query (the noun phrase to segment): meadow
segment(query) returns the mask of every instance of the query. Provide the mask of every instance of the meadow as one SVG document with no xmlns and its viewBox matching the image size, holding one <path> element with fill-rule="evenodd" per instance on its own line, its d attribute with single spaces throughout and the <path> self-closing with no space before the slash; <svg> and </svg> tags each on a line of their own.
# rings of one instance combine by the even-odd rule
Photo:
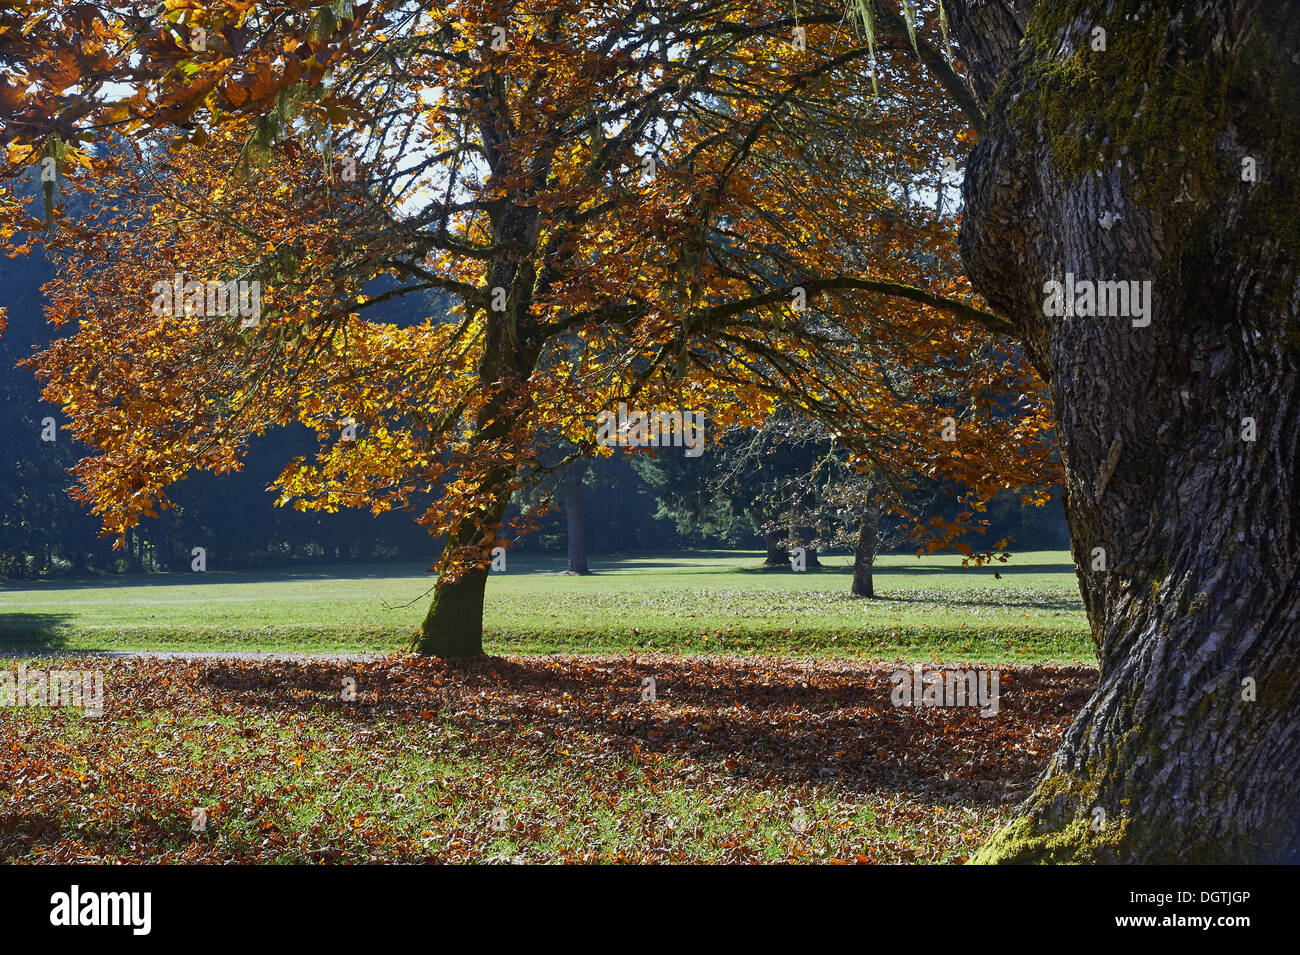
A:
<svg viewBox="0 0 1300 955">
<path fill-rule="evenodd" d="M 485 612 L 485 637 L 489 654 L 665 652 L 680 653 L 748 653 L 914 660 L 959 659 L 987 662 L 1092 663 L 1095 659 L 1067 552 L 1026 552 L 995 566 L 963 568 L 954 556 L 883 555 L 876 565 L 877 600 L 849 596 L 849 558 L 828 555 L 825 569 L 797 573 L 760 570 L 761 555 L 750 552 L 709 552 L 698 554 L 599 558 L 589 578 L 562 574 L 563 560 L 510 556 L 507 570 L 489 581 Z M 427 610 L 432 579 L 420 565 L 368 564 L 247 572 L 209 572 L 91 580 L 0 583 L 0 647 L 39 650 L 146 650 L 389 653 L 405 649 Z"/>
<path fill-rule="evenodd" d="M 0 590 L 0 671 L 72 669 L 103 674 L 104 710 L 97 718 L 49 706 L 0 706 L 0 862 L 115 862 L 962 862 L 1007 819 L 1096 682 L 1094 660 L 1068 554 L 1028 552 L 994 568 L 964 568 L 952 557 L 884 556 L 876 569 L 877 600 L 850 598 L 848 559 L 830 556 L 819 572 L 764 572 L 759 553 L 715 552 L 598 559 L 593 577 L 563 575 L 559 561 L 515 558 L 488 585 L 486 658 L 446 662 L 404 652 L 426 609 L 431 579 L 417 566 L 370 565 L 7 584 Z M 996 719 L 969 708 L 911 708 L 894 705 L 891 673 L 910 662 L 997 667 L 1003 681 Z M 227 651 L 277 655 L 217 658 Z"/>
</svg>

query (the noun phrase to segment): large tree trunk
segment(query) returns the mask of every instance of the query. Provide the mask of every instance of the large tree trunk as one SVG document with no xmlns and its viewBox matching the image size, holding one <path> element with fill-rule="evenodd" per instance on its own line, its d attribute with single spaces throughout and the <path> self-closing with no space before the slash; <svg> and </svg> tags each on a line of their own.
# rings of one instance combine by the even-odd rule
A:
<svg viewBox="0 0 1300 955">
<path fill-rule="evenodd" d="M 873 565 L 879 543 L 878 533 L 880 512 L 878 504 L 873 501 L 862 518 L 854 551 L 854 558 L 851 594 L 858 597 L 874 598 Z"/>
<path fill-rule="evenodd" d="M 791 536 L 805 549 L 805 567 L 809 569 L 822 567 L 817 549 L 809 544 L 816 536 L 812 527 L 793 527 Z"/>
<path fill-rule="evenodd" d="M 587 470 L 587 461 L 584 457 L 570 466 L 565 476 L 563 503 L 566 517 L 568 572 L 581 575 L 590 575 L 587 559 L 586 528 L 583 489 L 583 484 Z"/>
<path fill-rule="evenodd" d="M 1300 445 L 1297 303 L 1300 127 L 1300 5 L 1293 2 L 1043 2 L 1028 15 L 1033 0 L 947 0 L 948 12 L 988 119 L 987 132 L 967 162 L 962 251 L 973 285 L 1015 326 L 1055 400 L 1074 558 L 1099 657 L 1100 684 L 1017 816 L 974 861 L 1284 862 L 1300 854 L 1300 500 L 1294 472 Z M 1151 281 L 1151 318 L 1046 316 L 1044 283 L 1064 273 L 1083 279 Z M 1094 50 L 1095 26 L 1106 30 L 1106 51 Z M 1258 182 L 1244 177 L 1252 159 Z"/>
<path fill-rule="evenodd" d="M 508 486 L 513 474 L 503 468 L 489 474 L 484 484 L 490 489 L 487 509 L 478 520 L 463 521 L 448 539 L 444 547 L 443 569 L 435 588 L 434 598 L 417 638 L 416 649 L 421 654 L 449 658 L 477 656 L 483 653 L 482 622 L 486 584 L 489 573 L 492 547 L 497 543 L 495 534 L 485 533 L 499 528 L 512 495 Z M 467 563 L 472 557 L 478 561 L 453 578 L 445 569 L 453 555 L 455 560 Z"/>
<path fill-rule="evenodd" d="M 789 568 L 790 564 L 789 552 L 783 542 L 785 534 L 779 530 L 768 530 L 765 535 L 766 556 L 763 566 L 770 568 Z"/>
<path fill-rule="evenodd" d="M 449 658 L 477 656 L 483 653 L 482 626 L 485 592 L 494 541 L 485 540 L 484 527 L 499 527 L 512 494 L 505 489 L 509 474 L 499 473 L 496 477 L 496 487 L 500 489 L 492 499 L 489 511 L 481 522 L 465 521 L 447 541 L 444 554 L 463 553 L 467 550 L 477 550 L 480 560 L 453 579 L 449 575 L 440 575 L 431 606 L 422 625 L 416 648 L 421 654 Z"/>
<path fill-rule="evenodd" d="M 421 654 L 449 658 L 475 657 L 483 652 L 482 635 L 482 621 L 488 569 L 474 567 L 455 581 L 437 584 L 434 599 L 423 623 L 417 648 Z"/>
</svg>

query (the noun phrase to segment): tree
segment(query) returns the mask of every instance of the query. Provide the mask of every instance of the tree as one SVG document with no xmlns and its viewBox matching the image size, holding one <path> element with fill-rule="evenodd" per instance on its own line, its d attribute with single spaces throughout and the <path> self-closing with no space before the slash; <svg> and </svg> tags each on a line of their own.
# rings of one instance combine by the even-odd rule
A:
<svg viewBox="0 0 1300 955">
<path fill-rule="evenodd" d="M 966 163 L 961 249 L 972 285 L 994 305 L 996 316 L 944 307 L 987 330 L 1018 337 L 1051 389 L 1059 429 L 1073 550 L 1101 664 L 1101 684 L 1022 812 L 980 857 L 986 860 L 1285 861 L 1300 855 L 1300 814 L 1290 776 L 1300 754 L 1296 585 L 1300 554 L 1293 475 L 1297 449 L 1295 308 L 1297 181 L 1287 173 L 1300 128 L 1300 22 L 1294 2 L 1219 0 L 1198 4 L 1009 0 L 942 0 L 968 87 L 945 56 L 931 16 L 918 25 L 913 5 L 854 0 L 879 48 L 871 79 L 888 103 L 920 101 L 939 88 L 961 109 L 980 141 Z M 5 10 L 6 41 L 17 44 L 40 77 L 0 89 L 11 164 L 59 152 L 59 138 L 89 119 L 131 123 L 156 102 L 187 123 L 207 100 L 268 102 L 291 81 L 319 84 L 331 65 L 366 49 L 383 6 L 371 7 L 358 30 L 318 21 L 312 38 L 307 16 L 278 18 L 276 43 L 306 43 L 291 80 L 279 60 L 222 74 L 177 44 L 156 41 L 151 19 L 112 35 L 146 37 L 135 103 L 117 120 L 83 93 L 65 92 L 82 73 L 112 75 L 85 4 L 42 21 Z M 689 343 L 707 329 L 748 345 L 746 373 L 766 393 L 802 390 L 774 384 L 794 377 L 781 358 L 807 341 L 755 342 L 753 325 L 716 326 L 788 297 L 794 281 L 769 290 L 670 324 Z M 679 84 L 705 65 L 700 37 L 758 37 L 780 20 L 748 7 L 722 26 L 673 15 L 676 47 L 693 57 Z M 186 94 L 150 98 L 154 63 L 199 73 Z M 840 412 L 873 438 L 870 415 L 856 415 L 835 389 L 803 395 L 802 405 Z M 798 274 L 809 292 L 854 286 L 806 261 L 802 274 L 768 263 L 763 275 Z M 696 214 L 674 218 L 681 275 L 692 274 L 700 245 L 680 242 L 705 220 Z M 874 205 L 855 193 L 828 204 L 816 187 L 809 193 L 820 210 L 850 209 L 861 220 Z M 907 297 L 899 270 L 857 288 Z M 732 65 L 691 88 L 713 97 L 712 79 L 755 80 Z M 957 153 L 957 134 L 923 138 L 937 155 Z M 820 122 L 837 114 L 804 99 L 799 111 Z M 922 63 L 934 83 L 918 82 L 900 56 Z M 198 4 L 166 15 L 180 20 L 212 14 Z M 836 83 L 843 112 L 861 101 Z M 853 153 L 877 155 L 871 144 L 846 139 Z M 897 325 L 858 330 L 884 338 Z M 795 103 L 778 92 L 764 108 Z M 814 32 L 809 50 L 830 49 Z M 789 90 L 779 75 L 764 88 Z M 6 205 L 11 231 L 22 220 Z M 837 349 L 819 338 L 818 354 Z"/>
<path fill-rule="evenodd" d="M 581 575 L 591 575 L 587 560 L 587 548 L 584 494 L 584 483 L 589 465 L 588 458 L 579 457 L 566 470 L 563 482 L 562 503 L 566 520 L 567 569 L 571 573 Z"/>
<path fill-rule="evenodd" d="M 789 442 L 776 439 L 782 421 L 791 417 L 778 411 L 754 429 L 736 428 L 716 438 L 715 452 L 701 459 L 684 459 L 670 454 L 638 455 L 634 466 L 655 495 L 659 516 L 674 520 L 679 533 L 696 535 L 699 539 L 718 538 L 736 543 L 752 533 L 762 536 L 766 551 L 764 568 L 790 570 L 790 523 L 787 504 L 775 494 L 775 484 L 791 479 L 795 473 L 812 466 L 805 447 L 797 449 Z"/>
<path fill-rule="evenodd" d="M 738 508 L 742 499 L 766 515 L 759 521 L 770 541 L 775 537 L 784 553 L 787 547 L 805 546 L 805 567 L 816 567 L 816 548 L 847 546 L 854 555 L 851 595 L 874 598 L 873 565 L 882 544 L 881 515 L 890 512 L 902 518 L 899 528 L 924 541 L 934 541 L 925 524 L 927 504 L 935 496 L 919 490 L 915 475 L 901 474 L 863 463 L 821 423 L 778 410 L 747 440 L 730 442 L 721 455 L 722 461 L 714 480 L 715 491 L 727 493 L 729 503 Z M 1007 542 L 1001 540 L 988 551 L 978 556 L 964 539 L 954 544 L 968 556 L 981 562 L 1002 554 Z M 961 525 L 984 523 L 971 511 L 960 515 Z"/>
<path fill-rule="evenodd" d="M 972 283 L 1009 320 L 1052 391 L 1062 452 L 1071 544 L 1100 662 L 1100 683 L 1026 803 L 976 861 L 1288 862 L 1300 857 L 1300 800 L 1294 778 L 1300 751 L 1300 531 L 1295 472 L 1300 434 L 1296 277 L 1300 264 L 1300 182 L 1291 172 L 1300 142 L 1300 4 L 1236 0 L 1201 3 L 949 2 L 945 4 L 986 129 L 966 164 L 962 250 Z M 1126 281 L 1131 301 L 1089 302 L 1095 282 Z M 1066 312 L 1053 281 L 1075 285 Z"/>
<path fill-rule="evenodd" d="M 811 465 L 785 478 L 773 490 L 773 497 L 786 500 L 789 508 L 800 510 L 810 522 L 808 536 L 824 547 L 847 546 L 853 555 L 850 592 L 854 597 L 875 597 L 873 571 L 875 558 L 882 545 L 881 532 L 882 511 L 890 510 L 918 515 L 923 511 L 908 499 L 915 486 L 909 476 L 882 473 L 875 468 L 860 466 L 848 450 L 840 446 L 817 424 L 799 422 L 788 425 L 780 440 L 798 445 L 812 444 L 817 451 Z"/>
<path fill-rule="evenodd" d="M 872 493 L 874 489 L 869 486 L 867 492 L 870 496 L 862 510 L 857 537 L 853 545 L 854 559 L 851 592 L 855 597 L 875 598 L 873 569 L 876 556 L 880 546 L 880 538 L 879 534 L 881 510 L 879 502 Z"/>
<path fill-rule="evenodd" d="M 1040 475 L 1047 448 L 1037 382 L 1016 359 L 974 366 L 966 362 L 983 330 L 1006 331 L 1004 320 L 978 307 L 959 280 L 933 282 L 910 254 L 921 243 L 954 262 L 951 216 L 917 222 L 892 211 L 914 201 L 914 170 L 930 167 L 938 145 L 960 137 L 962 121 L 901 41 L 860 44 L 841 29 L 839 8 L 799 17 L 782 3 L 698 3 L 663 12 L 639 4 L 552 0 L 524 10 L 503 2 L 464 0 L 433 11 L 384 2 L 367 6 L 218 3 L 120 13 L 70 3 L 24 23 L 22 83 L 0 89 L 6 154 L 14 167 L 48 157 L 96 192 L 98 209 L 83 225 L 46 210 L 67 250 L 52 320 L 78 329 L 36 361 L 49 395 L 69 409 L 74 435 L 101 452 L 81 462 L 79 494 L 117 535 L 167 504 L 167 487 L 191 471 L 235 471 L 249 441 L 269 428 L 299 422 L 318 434 L 317 457 L 292 461 L 277 482 L 283 501 L 305 509 L 410 509 L 446 546 L 419 649 L 448 656 L 478 653 L 489 552 L 502 541 L 505 510 L 550 434 L 593 450 L 592 416 L 629 399 L 649 409 L 709 408 L 714 430 L 761 421 L 777 400 L 838 426 L 864 459 L 963 478 L 983 496 Z M 404 328 L 365 318 L 379 303 L 428 289 L 455 297 L 452 313 Z M 260 315 L 204 314 L 197 292 L 234 281 L 260 284 Z M 139 147 L 128 163 L 94 153 L 90 141 L 107 126 Z M 1022 395 L 1016 420 L 990 425 L 986 412 L 1007 393 Z M 908 89 L 910 98 L 885 104 L 871 93 L 885 71 Z M 140 195 L 149 214 L 126 216 L 113 209 L 118 194 Z M 880 369 L 909 367 L 907 394 L 893 394 Z M 975 422 L 954 445 L 941 440 L 943 418 Z M 379 295 L 366 290 L 378 277 L 397 284 Z M 130 73 L 128 93 L 103 81 Z M 182 277 L 169 309 L 164 282 Z"/>
<path fill-rule="evenodd" d="M 538 473 L 524 483 L 524 488 L 515 496 L 514 503 L 525 511 L 538 516 L 553 504 L 559 505 L 564 517 L 567 560 L 567 572 L 578 575 L 591 575 L 587 560 L 587 530 L 585 486 L 591 467 L 591 459 L 583 455 L 580 448 L 560 442 L 550 448 L 538 461 Z"/>
</svg>

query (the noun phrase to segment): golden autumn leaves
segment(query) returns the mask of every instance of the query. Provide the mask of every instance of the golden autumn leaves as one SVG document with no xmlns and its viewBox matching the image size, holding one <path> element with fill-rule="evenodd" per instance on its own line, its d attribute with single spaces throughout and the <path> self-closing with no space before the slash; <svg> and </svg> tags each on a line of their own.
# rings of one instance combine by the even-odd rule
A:
<svg viewBox="0 0 1300 955">
<path fill-rule="evenodd" d="M 105 61 L 79 62 L 65 41 L 32 65 L 20 103 L 0 89 L 12 164 L 53 134 L 83 145 L 97 116 L 120 136 L 81 171 L 59 167 L 91 207 L 64 235 L 50 318 L 76 330 L 33 361 L 50 397 L 65 404 L 76 436 L 97 450 L 78 467 L 79 490 L 116 534 L 166 501 L 166 487 L 195 470 L 234 470 L 249 441 L 275 427 L 306 425 L 322 440 L 316 459 L 288 462 L 275 493 L 302 508 L 410 508 L 431 532 L 460 540 L 440 567 L 452 578 L 496 541 L 509 495 L 536 473 L 545 447 L 595 454 L 594 417 L 614 405 L 706 408 L 712 434 L 760 423 L 778 401 L 831 424 L 867 465 L 902 476 L 922 474 L 967 484 L 982 499 L 1004 487 L 1040 484 L 1050 471 L 1048 429 L 1032 372 L 981 328 L 956 258 L 953 218 L 925 196 L 940 158 L 963 133 L 963 121 L 901 44 L 878 43 L 871 60 L 828 10 L 802 18 L 803 46 L 792 45 L 790 11 L 778 3 L 685 4 L 665 18 L 634 4 L 549 0 L 521 10 L 505 3 L 470 0 L 419 10 L 387 3 L 315 5 L 181 2 L 115 19 L 58 9 Z M 259 281 L 264 314 L 256 326 L 151 312 L 142 291 L 175 273 L 210 282 Z M 118 77 L 130 87 L 79 113 L 66 99 L 73 67 L 86 91 Z M 907 90 L 906 102 L 874 95 L 878 73 Z M 960 422 L 952 442 L 940 435 L 944 417 Z"/>
</svg>

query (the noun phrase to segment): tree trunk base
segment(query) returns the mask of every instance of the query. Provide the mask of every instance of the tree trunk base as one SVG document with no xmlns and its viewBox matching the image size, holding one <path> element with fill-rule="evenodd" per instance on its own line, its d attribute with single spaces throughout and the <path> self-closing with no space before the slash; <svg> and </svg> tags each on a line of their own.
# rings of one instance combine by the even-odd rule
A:
<svg viewBox="0 0 1300 955">
<path fill-rule="evenodd" d="M 479 567 L 466 572 L 454 582 L 440 585 L 435 592 L 434 600 L 420 630 L 415 647 L 420 654 L 448 659 L 483 655 L 482 634 L 482 620 L 487 571 Z"/>
<path fill-rule="evenodd" d="M 851 587 L 851 595 L 856 597 L 875 598 L 873 572 L 874 562 L 879 543 L 878 533 L 880 512 L 878 504 L 874 499 L 862 518 L 854 551 L 853 573 Z"/>
<path fill-rule="evenodd" d="M 978 865 L 1003 864 L 1113 864 L 1120 861 L 1118 847 L 1123 844 L 1126 826 L 1117 826 L 1110 832 L 1094 831 L 1086 821 L 1079 820 L 1062 830 L 1036 834 L 1034 824 L 1028 819 L 1018 818 L 999 831 L 969 859 L 967 864 Z"/>
<path fill-rule="evenodd" d="M 789 570 L 791 566 L 789 552 L 782 542 L 783 534 L 779 531 L 768 531 L 765 535 L 765 543 L 766 555 L 762 566 L 763 570 Z"/>
</svg>

